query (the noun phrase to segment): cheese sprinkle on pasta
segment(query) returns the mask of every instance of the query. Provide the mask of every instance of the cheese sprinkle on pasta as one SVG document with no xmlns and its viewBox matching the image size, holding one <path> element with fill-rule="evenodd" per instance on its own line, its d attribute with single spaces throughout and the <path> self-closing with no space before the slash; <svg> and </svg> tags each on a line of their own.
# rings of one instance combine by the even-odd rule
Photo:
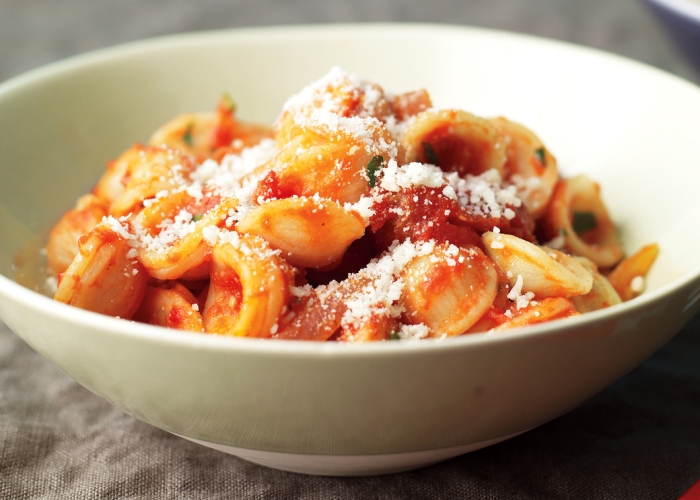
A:
<svg viewBox="0 0 700 500">
<path fill-rule="evenodd" d="M 606 302 L 589 295 L 593 278 L 605 284 L 605 275 L 623 256 L 616 239 L 598 229 L 579 236 L 573 228 L 574 203 L 595 208 L 595 228 L 612 227 L 591 180 L 580 176 L 570 180 L 559 177 L 556 160 L 531 131 L 504 118 L 484 119 L 460 110 L 436 110 L 425 89 L 394 96 L 374 83 L 337 67 L 287 100 L 272 128 L 239 121 L 229 98 L 224 98 L 214 113 L 178 117 L 155 132 L 147 145 L 136 145 L 111 163 L 97 185 L 54 227 L 45 253 L 58 278 L 55 299 L 118 317 L 213 334 L 301 340 L 336 340 L 350 342 L 374 340 L 418 340 L 505 329 L 525 323 L 565 317 L 621 301 L 613 286 L 606 286 Z M 532 258 L 541 251 L 538 237 L 558 251 L 578 255 L 588 263 L 566 275 L 556 253 L 549 260 Z M 650 260 L 644 260 L 624 286 L 641 294 Z M 114 290 L 129 290 L 128 296 L 100 297 L 105 282 Z M 107 254 L 118 266 L 100 268 Z"/>
</svg>

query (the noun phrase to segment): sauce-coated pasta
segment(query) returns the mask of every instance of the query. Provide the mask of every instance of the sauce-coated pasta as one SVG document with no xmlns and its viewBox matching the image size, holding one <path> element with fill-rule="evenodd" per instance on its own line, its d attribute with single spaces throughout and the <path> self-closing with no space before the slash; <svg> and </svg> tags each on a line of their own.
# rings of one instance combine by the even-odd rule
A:
<svg viewBox="0 0 700 500">
<path fill-rule="evenodd" d="M 336 68 L 289 99 L 272 128 L 238 121 L 233 103 L 226 95 L 212 113 L 180 115 L 154 132 L 148 144 L 136 144 L 110 163 L 93 190 L 78 201 L 53 228 L 46 249 L 49 265 L 59 278 L 55 299 L 89 310 L 164 327 L 229 336 L 347 342 L 436 338 L 481 332 L 494 332 L 569 317 L 614 305 L 639 295 L 658 249 L 652 244 L 626 260 L 597 183 L 585 176 L 561 178 L 555 157 L 532 131 L 503 117 L 481 118 L 461 109 L 435 109 L 425 89 L 394 96 L 375 84 Z"/>
</svg>

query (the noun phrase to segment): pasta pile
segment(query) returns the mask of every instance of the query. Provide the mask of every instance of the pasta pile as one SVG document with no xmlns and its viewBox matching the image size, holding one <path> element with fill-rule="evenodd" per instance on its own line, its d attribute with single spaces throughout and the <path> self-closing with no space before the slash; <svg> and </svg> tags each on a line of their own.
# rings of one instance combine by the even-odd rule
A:
<svg viewBox="0 0 700 500">
<path fill-rule="evenodd" d="M 224 95 L 215 112 L 179 116 L 156 130 L 147 145 L 136 144 L 110 163 L 91 193 L 81 197 L 53 228 L 46 249 L 49 265 L 59 278 L 55 299 L 90 311 L 161 326 L 220 335 L 323 341 L 415 340 L 503 330 L 572 316 L 618 304 L 643 292 L 644 278 L 658 251 L 652 244 L 626 259 L 596 183 L 584 175 L 566 179 L 559 176 L 556 159 L 531 130 L 504 118 L 486 119 L 458 109 L 434 109 L 425 89 L 395 96 L 373 83 L 334 67 L 328 74 L 288 100 L 273 128 L 238 121 L 232 100 Z"/>
</svg>

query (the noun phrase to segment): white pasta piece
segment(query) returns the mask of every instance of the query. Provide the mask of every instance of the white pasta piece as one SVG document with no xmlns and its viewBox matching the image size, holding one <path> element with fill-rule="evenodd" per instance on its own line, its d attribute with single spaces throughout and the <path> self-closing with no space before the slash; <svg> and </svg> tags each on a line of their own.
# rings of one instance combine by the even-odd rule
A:
<svg viewBox="0 0 700 500">
<path fill-rule="evenodd" d="M 577 310 L 581 313 L 589 312 L 621 303 L 622 301 L 619 295 L 608 279 L 598 272 L 597 266 L 587 258 L 583 257 L 574 257 L 574 259 L 590 272 L 593 278 L 593 282 L 591 290 L 586 294 L 574 297 L 571 299 Z"/>
<path fill-rule="evenodd" d="M 557 185 L 544 217 L 544 226 L 550 237 L 564 236 L 564 247 L 572 253 L 587 258 L 600 267 L 611 267 L 623 258 L 623 251 L 618 238 L 616 229 L 601 199 L 599 185 L 583 174 L 569 179 L 559 181 Z M 585 227 L 576 224 L 577 219 L 587 221 Z"/>
<path fill-rule="evenodd" d="M 110 214 L 120 216 L 139 211 L 142 202 L 157 195 L 158 193 L 171 191 L 185 185 L 188 177 L 195 167 L 195 158 L 175 150 L 159 147 L 135 145 L 119 157 L 98 184 L 97 193 L 101 192 L 101 186 L 103 182 L 110 191 L 109 196 L 113 197 L 110 206 Z M 115 189 L 114 183 L 118 181 L 123 184 L 123 190 Z M 120 179 L 116 178 L 120 174 Z"/>
<path fill-rule="evenodd" d="M 403 160 L 403 150 L 384 124 L 375 119 L 365 118 L 344 118 L 329 114 L 326 120 L 311 121 L 300 127 L 295 137 L 282 147 L 271 163 L 271 168 L 276 171 L 281 191 L 286 193 L 310 197 L 316 194 L 343 203 L 355 203 L 364 195 L 369 194 L 370 184 L 367 167 L 374 157 L 381 157 L 383 162 L 387 162 L 391 159 Z M 357 123 L 346 124 L 342 120 L 351 120 Z"/>
<path fill-rule="evenodd" d="M 292 270 L 262 238 L 252 235 L 239 235 L 234 232 L 221 231 L 212 251 L 212 268 L 210 285 L 203 313 L 204 326 L 207 332 L 231 336 L 269 337 L 276 332 L 278 318 L 290 299 L 289 287 L 293 282 Z"/>
<path fill-rule="evenodd" d="M 75 208 L 65 213 L 61 219 L 51 230 L 46 247 L 47 258 L 49 266 L 54 273 L 62 273 L 67 269 L 79 251 L 78 242 L 79 238 L 93 229 L 108 212 L 108 207 L 97 197 L 91 194 L 87 194 L 78 199 Z"/>
<path fill-rule="evenodd" d="M 534 133 L 522 125 L 501 117 L 490 120 L 503 135 L 506 148 L 506 161 L 504 169 L 504 179 L 516 186 L 518 196 L 524 203 L 533 219 L 537 219 L 543 215 L 559 178 L 556 160 Z"/>
<path fill-rule="evenodd" d="M 118 317 L 129 319 L 137 309 L 145 292 L 148 276 L 144 268 L 139 262 L 128 256 L 130 247 L 125 239 L 103 222 L 79 240 L 80 250 L 71 264 L 61 278 L 54 298 L 61 302 L 91 311 Z"/>
<path fill-rule="evenodd" d="M 202 214 L 194 214 L 188 211 L 192 198 L 187 192 L 183 191 L 156 200 L 152 205 L 143 209 L 131 222 L 136 234 L 138 258 L 155 278 L 163 280 L 171 280 L 180 278 L 191 279 L 203 279 L 209 275 L 209 261 L 212 247 L 205 239 L 205 230 L 209 227 L 224 227 L 229 213 L 239 205 L 236 199 L 227 199 Z M 201 216 L 200 220 L 195 220 L 194 216 Z"/>
<path fill-rule="evenodd" d="M 133 318 L 136 321 L 169 328 L 199 332 L 203 331 L 203 323 L 198 304 L 196 299 L 190 291 L 179 283 L 175 283 L 172 287 L 165 288 L 161 286 L 148 286 L 143 299 Z"/>
<path fill-rule="evenodd" d="M 389 102 L 382 88 L 374 82 L 367 81 L 338 67 L 334 67 L 328 74 L 304 88 L 302 91 L 288 99 L 284 105 L 282 114 L 275 125 L 276 138 L 280 146 L 289 142 L 300 132 L 299 125 L 314 120 L 328 119 L 328 115 L 346 118 L 372 118 L 384 121 L 391 117 L 391 110 Z"/>
<path fill-rule="evenodd" d="M 209 158 L 218 160 L 227 154 L 238 154 L 244 149 L 260 143 L 263 139 L 272 137 L 271 127 L 239 121 L 234 115 L 235 111 L 235 105 L 228 96 L 224 95 L 219 103 L 215 112 L 199 113 L 193 113 L 181 115 L 166 123 L 153 133 L 148 145 L 171 148 L 196 157 L 200 160 Z"/>
<path fill-rule="evenodd" d="M 510 286 L 515 288 L 519 280 L 522 291 L 532 292 L 538 297 L 568 297 L 586 294 L 591 290 L 593 279 L 590 273 L 579 263 L 571 257 L 559 251 L 540 247 L 514 236 L 500 233 L 486 232 L 482 237 L 487 254 L 508 276 Z"/>
<path fill-rule="evenodd" d="M 431 254 L 419 256 L 410 261 L 401 274 L 404 286 L 400 303 L 405 309 L 405 316 L 411 324 L 423 324 L 430 328 L 431 336 L 452 336 L 461 334 L 474 324 L 491 307 L 498 290 L 498 279 L 497 272 L 492 262 L 477 248 L 462 249 L 448 243 L 436 246 Z"/>
<path fill-rule="evenodd" d="M 294 266 L 320 268 L 335 264 L 340 260 L 351 243 L 364 235 L 366 222 L 360 215 L 353 211 L 347 211 L 335 201 L 318 198 L 295 197 L 267 202 L 259 206 L 249 213 L 237 226 L 238 231 L 245 234 L 255 234 L 267 240 L 273 248 L 281 250 L 281 255 Z"/>
<path fill-rule="evenodd" d="M 152 146 L 164 146 L 191 154 L 206 156 L 211 150 L 212 137 L 218 118 L 216 112 L 208 112 L 204 113 L 191 113 L 178 116 L 159 127 L 150 137 L 148 144 Z"/>
<path fill-rule="evenodd" d="M 465 111 L 448 109 L 449 110 L 427 110 L 415 116 L 407 127 L 402 138 L 402 143 L 406 151 L 406 162 L 417 161 L 423 163 L 435 164 L 447 172 L 454 171 L 465 177 L 467 174 L 478 175 L 494 168 L 502 175 L 506 157 L 506 150 L 503 138 L 496 127 L 488 121 Z"/>
<path fill-rule="evenodd" d="M 510 319 L 504 323 L 494 328 L 494 332 L 504 331 L 512 328 L 528 326 L 579 315 L 579 313 L 574 306 L 572 300 L 564 297 L 548 297 L 530 304 L 528 307 L 519 309 L 515 306 L 508 311 Z"/>
</svg>

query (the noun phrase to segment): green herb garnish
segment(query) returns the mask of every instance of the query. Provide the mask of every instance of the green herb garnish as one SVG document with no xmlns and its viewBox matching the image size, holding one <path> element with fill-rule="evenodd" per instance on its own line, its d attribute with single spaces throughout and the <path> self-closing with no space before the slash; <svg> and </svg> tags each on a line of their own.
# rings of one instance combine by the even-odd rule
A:
<svg viewBox="0 0 700 500">
<path fill-rule="evenodd" d="M 204 214 L 197 214 L 193 216 L 192 221 L 193 222 L 197 222 L 203 218 Z"/>
<path fill-rule="evenodd" d="M 383 167 L 384 159 L 381 155 L 377 155 L 372 157 L 367 166 L 367 171 L 369 182 L 369 187 L 375 187 L 376 183 L 377 172 Z"/>
<path fill-rule="evenodd" d="M 594 229 L 597 227 L 597 221 L 595 215 L 591 212 L 585 211 L 581 212 L 575 211 L 573 213 L 572 226 L 575 232 L 580 234 Z"/>
<path fill-rule="evenodd" d="M 224 109 L 230 111 L 228 112 L 234 113 L 236 109 L 236 104 L 228 93 L 224 93 L 221 98 L 220 104 Z"/>
<path fill-rule="evenodd" d="M 566 237 L 568 236 L 568 232 L 567 230 L 563 228 L 559 228 L 559 232 L 562 236 Z"/>
<path fill-rule="evenodd" d="M 392 331 L 389 336 L 389 340 L 400 340 L 399 332 L 397 331 Z"/>
<path fill-rule="evenodd" d="M 187 127 L 183 134 L 182 139 L 188 146 L 193 146 L 193 140 L 192 133 L 194 125 L 194 123 L 190 122 Z"/>
<path fill-rule="evenodd" d="M 432 165 L 438 166 L 438 158 L 433 148 L 430 144 L 426 142 L 422 142 L 425 157 Z"/>
<path fill-rule="evenodd" d="M 542 166 L 546 167 L 546 151 L 544 147 L 540 147 L 534 151 L 535 156 L 539 162 Z"/>
</svg>

